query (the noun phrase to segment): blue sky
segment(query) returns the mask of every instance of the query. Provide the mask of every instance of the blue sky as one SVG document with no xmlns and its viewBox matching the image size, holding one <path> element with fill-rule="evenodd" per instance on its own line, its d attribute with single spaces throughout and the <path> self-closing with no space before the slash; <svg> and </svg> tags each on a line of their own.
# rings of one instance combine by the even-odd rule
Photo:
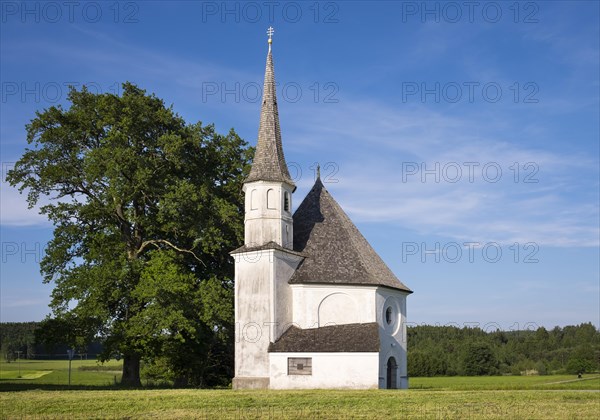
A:
<svg viewBox="0 0 600 420">
<path fill-rule="evenodd" d="M 407 302 L 410 323 L 473 325 L 511 329 L 574 324 L 589 321 L 600 326 L 599 207 L 599 60 L 599 3 L 590 1 L 478 2 L 349 1 L 345 2 L 176 2 L 146 1 L 62 3 L 1 1 L 1 91 L 0 140 L 3 182 L 0 187 L 2 243 L 0 317 L 2 321 L 41 320 L 47 313 L 51 285 L 42 285 L 38 263 L 53 228 L 4 181 L 5 172 L 26 148 L 24 125 L 40 110 L 66 101 L 67 85 L 86 85 L 95 92 L 118 92 L 121 82 L 130 81 L 162 98 L 189 122 L 214 123 L 221 133 L 232 127 L 252 145 L 256 142 L 262 82 L 267 48 L 265 29 L 275 27 L 273 47 L 285 154 L 298 187 L 293 200 L 296 208 L 314 182 L 314 162 L 320 162 L 325 185 L 396 275 L 415 292 Z"/>
</svg>

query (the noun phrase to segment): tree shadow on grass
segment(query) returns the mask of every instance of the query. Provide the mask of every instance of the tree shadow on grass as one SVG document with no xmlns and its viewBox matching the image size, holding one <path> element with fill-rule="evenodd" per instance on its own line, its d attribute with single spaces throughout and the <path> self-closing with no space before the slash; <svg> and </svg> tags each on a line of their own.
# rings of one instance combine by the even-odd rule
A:
<svg viewBox="0 0 600 420">
<path fill-rule="evenodd" d="M 92 391 L 119 390 L 129 390 L 142 389 L 146 390 L 151 389 L 172 389 L 172 387 L 166 386 L 155 386 L 133 387 L 118 385 L 75 385 L 28 383 L 6 382 L 0 379 L 0 392 L 15 392 L 36 390 L 53 391 L 81 390 Z"/>
</svg>

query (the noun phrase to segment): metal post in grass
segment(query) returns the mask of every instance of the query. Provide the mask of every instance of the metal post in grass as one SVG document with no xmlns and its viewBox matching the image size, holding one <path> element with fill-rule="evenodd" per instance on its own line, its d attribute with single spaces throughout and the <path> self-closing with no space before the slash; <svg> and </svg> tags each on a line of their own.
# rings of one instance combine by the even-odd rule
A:
<svg viewBox="0 0 600 420">
<path fill-rule="evenodd" d="M 71 364 L 75 351 L 74 349 L 68 349 L 67 352 L 69 360 L 68 382 L 69 387 L 71 384 Z"/>
</svg>

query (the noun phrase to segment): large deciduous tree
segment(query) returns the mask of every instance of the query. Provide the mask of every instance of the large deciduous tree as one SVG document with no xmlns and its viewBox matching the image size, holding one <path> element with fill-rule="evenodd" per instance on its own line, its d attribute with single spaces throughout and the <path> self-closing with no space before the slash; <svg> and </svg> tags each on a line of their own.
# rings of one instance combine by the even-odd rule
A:
<svg viewBox="0 0 600 420">
<path fill-rule="evenodd" d="M 221 354 L 233 337 L 231 289 L 233 269 L 227 252 L 238 246 L 243 236 L 243 210 L 241 187 L 253 150 L 232 130 L 226 135 L 217 134 L 212 125 L 188 124 L 161 100 L 130 83 L 124 83 L 122 95 L 94 94 L 84 88 L 80 91 L 71 88 L 68 98 L 70 107 L 54 106 L 38 113 L 27 127 L 28 148 L 8 175 L 9 182 L 27 194 L 30 207 L 37 205 L 54 225 L 54 233 L 41 264 L 44 282 L 55 282 L 51 302 L 54 319 L 67 321 L 71 328 L 87 339 L 98 337 L 104 342 L 104 359 L 117 353 L 123 355 L 123 384 L 140 385 L 140 360 L 166 357 L 173 368 L 188 378 L 209 368 L 213 374 L 232 361 Z"/>
</svg>

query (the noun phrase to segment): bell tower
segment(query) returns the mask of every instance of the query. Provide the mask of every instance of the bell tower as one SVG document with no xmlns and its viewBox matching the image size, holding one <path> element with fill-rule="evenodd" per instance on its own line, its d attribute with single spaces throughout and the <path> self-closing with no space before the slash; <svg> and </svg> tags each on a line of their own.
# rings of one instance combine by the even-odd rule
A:
<svg viewBox="0 0 600 420">
<path fill-rule="evenodd" d="M 293 248 L 292 194 L 296 188 L 290 176 L 283 152 L 275 86 L 275 80 L 272 53 L 271 49 L 272 43 L 273 27 L 266 32 L 269 36 L 268 43 L 269 47 L 266 65 L 258 140 L 255 155 L 250 173 L 245 182 L 243 189 L 245 193 L 245 245 L 250 246 L 259 246 L 272 242 L 289 249 Z"/>
<path fill-rule="evenodd" d="M 235 257 L 235 376 L 232 384 L 234 389 L 255 388 L 268 388 L 270 380 L 269 344 L 276 341 L 291 324 L 293 313 L 292 292 L 288 282 L 303 258 L 302 254 L 293 251 L 292 194 L 296 188 L 290 176 L 284 156 L 282 144 L 275 85 L 272 51 L 273 27 L 267 30 L 269 48 L 267 57 L 257 145 L 251 170 L 243 186 L 245 197 L 245 231 L 244 246 L 230 253 Z"/>
</svg>

